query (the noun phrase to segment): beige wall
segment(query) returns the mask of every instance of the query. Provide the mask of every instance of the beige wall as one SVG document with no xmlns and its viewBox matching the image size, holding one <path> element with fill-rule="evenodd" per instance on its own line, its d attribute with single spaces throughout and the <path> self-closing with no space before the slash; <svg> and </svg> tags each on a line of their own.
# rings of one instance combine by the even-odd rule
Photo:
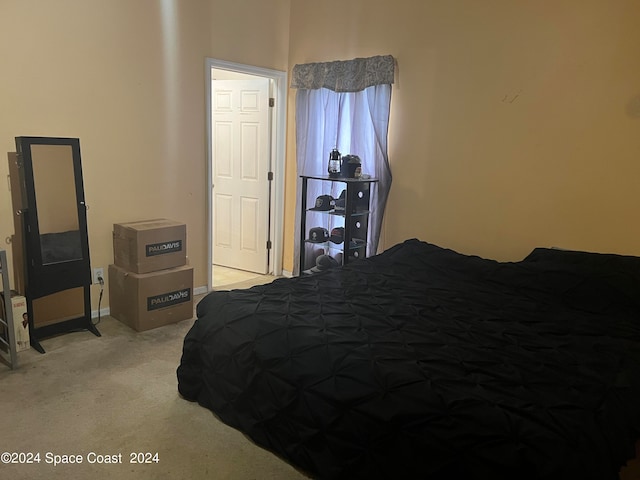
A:
<svg viewBox="0 0 640 480">
<path fill-rule="evenodd" d="M 640 224 L 637 220 L 640 203 L 640 67 L 638 59 L 640 4 L 634 0 L 488 0 L 421 0 L 327 0 L 320 2 L 292 0 L 289 68 L 298 63 L 338 60 L 388 53 L 397 58 L 398 68 L 392 98 L 389 145 L 393 182 L 386 214 L 385 241 L 386 247 L 412 236 L 466 253 L 507 260 L 520 259 L 535 246 L 553 246 L 640 255 Z M 290 124 L 288 146 L 291 157 L 295 154 L 293 128 Z M 287 172 L 290 183 L 296 179 L 292 161 Z M 292 238 L 293 224 L 287 223 L 288 238 Z M 291 91 L 290 111 L 293 115 L 294 95 Z"/>
<path fill-rule="evenodd" d="M 0 65 L 0 151 L 15 151 L 15 135 L 72 136 L 81 139 L 92 265 L 105 267 L 113 261 L 111 234 L 113 223 L 163 216 L 187 223 L 189 255 L 197 286 L 206 285 L 206 156 L 204 58 L 209 57 L 286 71 L 296 64 L 392 53 L 399 63 L 393 92 L 389 144 L 394 181 L 387 210 L 384 241 L 386 246 L 414 236 L 464 252 L 502 259 L 518 259 L 538 244 L 640 255 L 637 184 L 640 173 L 640 67 L 638 59 L 640 4 L 635 0 L 503 0 L 446 2 L 437 0 L 326 0 L 320 3 L 301 0 L 0 0 Z M 293 232 L 296 172 L 293 117 L 295 92 L 290 91 L 284 269 L 293 267 Z M 0 241 L 13 234 L 8 190 L 0 187 Z M 2 152 L 0 178 L 7 175 L 6 158 Z"/>
<path fill-rule="evenodd" d="M 0 0 L 0 63 L 2 70 L 0 78 L 0 175 L 4 180 L 8 173 L 6 152 L 15 152 L 14 137 L 22 135 L 80 137 L 92 265 L 106 267 L 113 262 L 112 223 L 166 217 L 187 223 L 189 261 L 195 268 L 195 286 L 207 285 L 206 157 L 204 64 L 207 57 L 286 71 L 288 59 L 289 0 L 43 0 Z M 13 233 L 9 191 L 4 186 L 0 190 L 0 239 L 5 249 L 4 239 Z M 97 305 L 99 289 L 94 285 L 94 309 Z M 105 293 L 102 306 L 107 306 L 109 296 Z"/>
</svg>

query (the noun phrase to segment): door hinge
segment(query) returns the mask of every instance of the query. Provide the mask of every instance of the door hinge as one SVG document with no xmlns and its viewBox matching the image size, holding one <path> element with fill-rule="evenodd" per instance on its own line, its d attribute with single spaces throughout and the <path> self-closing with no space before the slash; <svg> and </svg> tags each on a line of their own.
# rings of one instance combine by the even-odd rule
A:
<svg viewBox="0 0 640 480">
<path fill-rule="evenodd" d="M 267 240 L 266 245 L 267 250 L 273 249 L 272 248 L 272 244 L 271 240 Z"/>
<path fill-rule="evenodd" d="M 274 175 L 272 171 L 269 171 L 268 174 L 268 181 L 273 181 L 274 177 Z"/>
<path fill-rule="evenodd" d="M 269 107 L 274 107 L 275 105 L 275 98 L 271 97 L 269 99 Z"/>
</svg>

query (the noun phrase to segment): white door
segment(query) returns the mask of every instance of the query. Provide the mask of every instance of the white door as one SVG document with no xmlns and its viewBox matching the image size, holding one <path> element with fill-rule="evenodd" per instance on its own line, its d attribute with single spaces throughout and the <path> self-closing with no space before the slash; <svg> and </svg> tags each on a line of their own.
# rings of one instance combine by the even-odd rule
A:
<svg viewBox="0 0 640 480">
<path fill-rule="evenodd" d="M 268 174 L 270 162 L 269 111 L 269 79 L 257 77 L 250 80 L 213 80 L 212 91 L 212 167 L 213 264 L 265 274 L 268 268 L 269 186 Z"/>
</svg>

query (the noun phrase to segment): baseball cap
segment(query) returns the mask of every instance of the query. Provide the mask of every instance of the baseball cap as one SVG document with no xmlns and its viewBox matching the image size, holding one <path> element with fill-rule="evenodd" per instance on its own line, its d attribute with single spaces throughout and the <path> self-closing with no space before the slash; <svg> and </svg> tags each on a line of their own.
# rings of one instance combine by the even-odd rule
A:
<svg viewBox="0 0 640 480">
<path fill-rule="evenodd" d="M 309 230 L 309 236 L 307 240 L 312 243 L 321 243 L 326 242 L 329 238 L 329 233 L 327 229 L 322 227 L 314 227 Z"/>
<path fill-rule="evenodd" d="M 309 270 L 314 273 L 315 273 L 327 270 L 339 266 L 338 262 L 334 258 L 330 256 L 325 254 L 326 255 L 321 255 L 316 258 L 316 265 Z"/>
<path fill-rule="evenodd" d="M 334 200 L 335 210 L 344 212 L 346 207 L 346 190 L 343 190 L 338 198 Z"/>
<path fill-rule="evenodd" d="M 329 211 L 334 209 L 335 205 L 335 200 L 329 195 L 321 195 L 316 198 L 315 207 L 309 209 L 309 210 L 320 211 Z"/>
<path fill-rule="evenodd" d="M 331 230 L 331 233 L 329 239 L 332 243 L 338 244 L 342 243 L 344 240 L 344 228 L 342 227 L 336 227 Z"/>
</svg>

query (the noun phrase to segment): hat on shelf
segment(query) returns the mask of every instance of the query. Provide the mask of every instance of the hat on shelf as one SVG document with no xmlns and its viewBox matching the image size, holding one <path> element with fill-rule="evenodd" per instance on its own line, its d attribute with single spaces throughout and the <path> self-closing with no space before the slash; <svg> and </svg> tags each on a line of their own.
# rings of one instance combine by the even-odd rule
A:
<svg viewBox="0 0 640 480">
<path fill-rule="evenodd" d="M 316 198 L 315 207 L 308 209 L 315 211 L 329 211 L 334 209 L 335 205 L 335 200 L 329 195 L 321 195 Z"/>
<path fill-rule="evenodd" d="M 344 227 L 337 227 L 332 229 L 330 235 L 329 240 L 335 244 L 339 244 L 343 242 L 344 240 Z"/>
<path fill-rule="evenodd" d="M 312 243 L 321 243 L 325 242 L 329 240 L 329 233 L 327 229 L 322 227 L 314 227 L 309 230 L 309 236 L 307 240 Z"/>
<path fill-rule="evenodd" d="M 366 241 L 363 239 L 353 238 L 349 243 L 349 249 L 355 249 L 366 245 Z"/>
<path fill-rule="evenodd" d="M 343 190 L 338 198 L 334 200 L 335 211 L 338 212 L 344 212 L 346 207 L 346 190 Z"/>
<path fill-rule="evenodd" d="M 330 256 L 325 254 L 326 255 L 321 255 L 316 258 L 316 265 L 308 271 L 312 273 L 316 273 L 334 268 L 339 266 L 337 260 Z"/>
</svg>

